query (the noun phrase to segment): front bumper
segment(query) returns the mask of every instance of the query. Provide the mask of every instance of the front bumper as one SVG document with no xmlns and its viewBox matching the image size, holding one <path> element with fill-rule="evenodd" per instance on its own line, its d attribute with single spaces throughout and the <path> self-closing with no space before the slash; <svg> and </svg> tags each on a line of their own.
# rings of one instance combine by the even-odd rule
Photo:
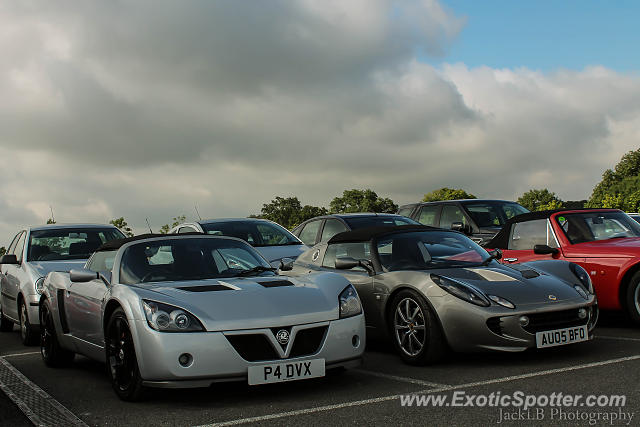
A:
<svg viewBox="0 0 640 427">
<path fill-rule="evenodd" d="M 150 328 L 145 320 L 134 320 L 136 354 L 141 375 L 145 385 L 155 387 L 206 387 L 216 382 L 233 381 L 247 381 L 248 366 L 293 361 L 300 361 L 320 358 L 325 359 L 326 369 L 339 368 L 349 368 L 360 364 L 365 345 L 365 335 L 364 314 L 349 318 L 306 325 L 296 325 L 292 329 L 326 326 L 326 332 L 318 350 L 313 353 L 299 357 L 283 357 L 275 359 L 251 362 L 244 359 L 231 343 L 226 335 L 250 333 L 270 333 L 270 329 L 242 331 L 179 333 L 158 332 Z M 193 360 L 186 367 L 179 364 L 179 357 L 187 352 Z"/>
<path fill-rule="evenodd" d="M 515 310 L 493 306 L 487 307 L 480 307 L 459 300 L 452 296 L 446 296 L 447 302 L 441 302 L 441 306 L 438 312 L 444 333 L 451 348 L 455 351 L 465 352 L 470 351 L 498 351 L 517 352 L 536 347 L 536 333 L 545 330 L 552 330 L 587 324 L 589 329 L 589 339 L 593 339 L 593 332 L 598 316 L 598 307 L 594 296 L 591 300 L 582 300 L 516 307 Z M 587 318 L 580 322 L 571 320 L 564 322 L 562 318 L 538 329 L 532 326 L 524 327 L 519 323 L 519 318 L 524 315 L 541 319 L 562 317 L 563 313 L 577 312 L 581 308 L 586 308 L 588 313 Z"/>
</svg>

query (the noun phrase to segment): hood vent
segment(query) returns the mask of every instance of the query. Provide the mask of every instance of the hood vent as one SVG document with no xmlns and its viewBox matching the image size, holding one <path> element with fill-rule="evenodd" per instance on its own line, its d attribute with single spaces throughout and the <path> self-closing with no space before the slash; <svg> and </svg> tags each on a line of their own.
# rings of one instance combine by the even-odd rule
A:
<svg viewBox="0 0 640 427">
<path fill-rule="evenodd" d="M 257 283 L 266 288 L 276 287 L 293 286 L 295 285 L 292 282 L 284 280 L 272 280 L 274 281 L 269 281 L 257 282 Z"/>
<path fill-rule="evenodd" d="M 524 278 L 529 279 L 535 278 L 540 276 L 540 275 L 537 271 L 528 269 L 529 270 L 521 270 L 521 273 Z"/>
<path fill-rule="evenodd" d="M 180 287 L 176 288 L 178 289 L 190 292 L 205 292 L 216 291 L 233 290 L 227 286 L 218 284 L 215 285 L 196 286 L 188 287 Z"/>
</svg>

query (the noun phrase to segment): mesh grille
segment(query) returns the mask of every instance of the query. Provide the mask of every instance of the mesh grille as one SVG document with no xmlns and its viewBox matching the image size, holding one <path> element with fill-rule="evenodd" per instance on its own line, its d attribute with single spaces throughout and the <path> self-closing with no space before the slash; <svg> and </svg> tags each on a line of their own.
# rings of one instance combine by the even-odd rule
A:
<svg viewBox="0 0 640 427">
<path fill-rule="evenodd" d="M 580 319 L 578 315 L 578 309 L 569 310 L 541 313 L 537 313 L 528 315 L 529 319 L 529 324 L 525 327 L 523 327 L 527 332 L 534 333 L 538 332 L 571 327 L 580 326 L 587 324 L 588 318 Z"/>
</svg>

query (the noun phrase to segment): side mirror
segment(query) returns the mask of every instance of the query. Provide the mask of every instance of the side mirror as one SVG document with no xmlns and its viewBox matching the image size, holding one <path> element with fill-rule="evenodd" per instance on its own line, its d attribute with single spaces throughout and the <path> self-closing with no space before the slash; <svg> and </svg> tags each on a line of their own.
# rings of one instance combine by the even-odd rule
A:
<svg viewBox="0 0 640 427">
<path fill-rule="evenodd" d="M 360 261 L 357 260 L 351 257 L 343 257 L 339 258 L 335 258 L 335 268 L 338 269 L 351 269 L 360 266 Z"/>
<path fill-rule="evenodd" d="M 498 260 L 502 259 L 503 254 L 501 250 L 499 249 L 495 249 L 491 251 L 489 251 L 489 254 L 492 259 Z"/>
<path fill-rule="evenodd" d="M 537 244 L 536 246 L 535 244 L 533 250 L 534 254 L 545 255 L 549 255 L 547 254 L 554 255 L 560 252 L 557 248 L 552 248 L 547 245 L 545 245 Z"/>
<path fill-rule="evenodd" d="M 70 270 L 70 278 L 71 282 L 79 283 L 88 282 L 100 278 L 99 274 L 93 271 L 86 269 L 81 269 L 77 270 Z"/>
<path fill-rule="evenodd" d="M 450 225 L 452 230 L 461 232 L 467 235 L 471 234 L 471 227 L 462 223 L 463 222 L 454 222 Z"/>
<path fill-rule="evenodd" d="M 293 269 L 293 265 L 294 261 L 290 258 L 285 257 L 280 260 L 279 270 L 284 271 L 290 271 Z"/>
<path fill-rule="evenodd" d="M 6 254 L 1 257 L 0 258 L 0 264 L 20 264 L 15 254 Z"/>
</svg>

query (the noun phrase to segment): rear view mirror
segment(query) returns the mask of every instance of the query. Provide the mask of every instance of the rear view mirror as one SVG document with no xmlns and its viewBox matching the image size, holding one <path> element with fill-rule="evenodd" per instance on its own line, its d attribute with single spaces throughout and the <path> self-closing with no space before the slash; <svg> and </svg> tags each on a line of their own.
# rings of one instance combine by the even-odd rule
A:
<svg viewBox="0 0 640 427">
<path fill-rule="evenodd" d="M 351 269 L 360 266 L 360 262 L 357 260 L 351 257 L 343 257 L 339 258 L 336 258 L 335 263 L 335 268 L 338 269 Z"/>
<path fill-rule="evenodd" d="M 502 258 L 503 255 L 501 250 L 499 249 L 495 249 L 493 250 L 488 252 L 491 258 L 497 260 L 503 259 Z"/>
<path fill-rule="evenodd" d="M 547 245 L 544 245 L 538 244 L 534 246 L 533 250 L 535 254 L 544 255 L 550 254 L 553 255 L 557 254 L 560 251 L 556 248 L 552 248 Z"/>
<path fill-rule="evenodd" d="M 7 254 L 0 257 L 0 264 L 20 264 L 15 254 Z"/>
<path fill-rule="evenodd" d="M 293 269 L 293 265 L 294 261 L 290 258 L 285 257 L 280 260 L 279 270 L 284 271 L 290 271 Z"/>
<path fill-rule="evenodd" d="M 86 269 L 80 269 L 76 270 L 70 270 L 70 279 L 72 282 L 79 283 L 88 282 L 99 278 L 99 274 L 93 271 Z"/>
</svg>

